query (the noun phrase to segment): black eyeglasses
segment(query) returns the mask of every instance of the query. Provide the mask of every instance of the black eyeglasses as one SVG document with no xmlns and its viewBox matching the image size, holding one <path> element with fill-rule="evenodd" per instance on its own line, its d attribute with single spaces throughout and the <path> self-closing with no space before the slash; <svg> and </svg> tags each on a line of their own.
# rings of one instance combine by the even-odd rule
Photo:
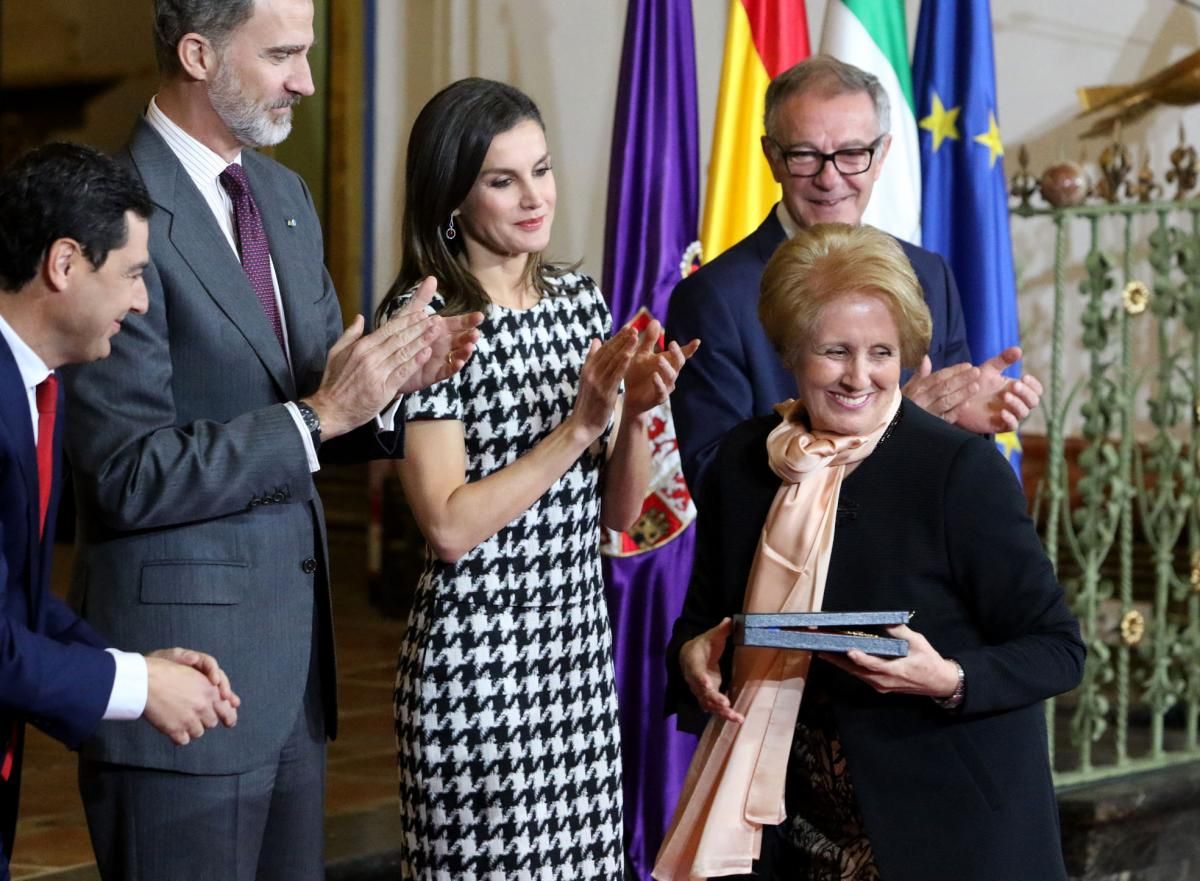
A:
<svg viewBox="0 0 1200 881">
<path fill-rule="evenodd" d="M 783 158 L 789 174 L 794 177 L 815 177 L 820 175 L 828 161 L 832 161 L 837 171 L 846 177 L 861 174 L 870 169 L 875 154 L 886 135 L 881 135 L 867 146 L 840 149 L 830 153 L 804 149 L 790 150 L 786 149 L 773 138 L 766 136 Z"/>
</svg>

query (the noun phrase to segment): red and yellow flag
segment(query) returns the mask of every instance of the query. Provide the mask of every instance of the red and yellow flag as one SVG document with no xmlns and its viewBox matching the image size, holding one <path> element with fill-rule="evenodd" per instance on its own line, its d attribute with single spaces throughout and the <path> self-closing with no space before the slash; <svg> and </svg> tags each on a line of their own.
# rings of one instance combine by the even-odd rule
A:
<svg viewBox="0 0 1200 881">
<path fill-rule="evenodd" d="M 754 230 L 780 196 L 761 148 L 765 91 L 772 78 L 811 54 L 804 0 L 730 0 L 725 48 L 701 234 L 704 261 L 709 261 Z"/>
</svg>

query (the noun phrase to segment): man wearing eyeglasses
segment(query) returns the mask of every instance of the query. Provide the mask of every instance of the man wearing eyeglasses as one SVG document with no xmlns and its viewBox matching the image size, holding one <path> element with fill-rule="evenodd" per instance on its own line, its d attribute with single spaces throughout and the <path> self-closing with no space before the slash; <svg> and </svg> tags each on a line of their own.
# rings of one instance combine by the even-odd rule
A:
<svg viewBox="0 0 1200 881">
<path fill-rule="evenodd" d="M 860 223 L 890 146 L 888 98 L 876 76 L 827 56 L 814 56 L 777 76 L 766 91 L 763 151 L 783 196 L 758 229 L 682 282 L 673 291 L 666 330 L 675 339 L 701 339 L 703 344 L 677 382 L 672 405 L 685 477 L 695 493 L 700 491 L 704 472 L 725 433 L 744 419 L 768 413 L 776 403 L 797 395 L 795 380 L 770 346 L 757 314 L 760 276 L 776 247 L 803 227 L 824 222 Z M 958 292 L 949 268 L 942 257 L 901 240 L 921 284 L 934 323 L 930 351 L 920 371 L 903 377 L 905 395 L 932 413 L 969 430 L 983 433 L 1013 430 L 1039 402 L 1042 386 L 1033 376 L 1011 381 L 1001 371 L 1021 358 L 1015 346 L 974 368 L 971 364 Z"/>
</svg>

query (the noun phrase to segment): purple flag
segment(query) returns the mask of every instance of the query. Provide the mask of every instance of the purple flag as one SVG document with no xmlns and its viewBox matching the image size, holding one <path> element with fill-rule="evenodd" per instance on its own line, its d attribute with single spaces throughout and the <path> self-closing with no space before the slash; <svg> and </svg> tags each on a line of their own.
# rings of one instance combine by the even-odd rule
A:
<svg viewBox="0 0 1200 881">
<path fill-rule="evenodd" d="M 699 186 L 698 133 L 692 0 L 629 0 L 611 154 L 603 282 L 617 327 L 636 320 L 641 309 L 664 319 L 670 293 L 691 265 L 698 228 Z M 669 407 L 655 412 L 650 433 L 654 449 L 654 479 L 640 520 L 627 535 L 609 535 L 605 542 L 608 605 L 614 633 L 614 652 L 622 741 L 626 851 L 633 878 L 648 881 L 655 856 L 673 812 L 696 738 L 676 731 L 674 717 L 664 718 L 665 648 L 685 594 L 692 563 L 694 510 L 680 471 Z"/>
</svg>

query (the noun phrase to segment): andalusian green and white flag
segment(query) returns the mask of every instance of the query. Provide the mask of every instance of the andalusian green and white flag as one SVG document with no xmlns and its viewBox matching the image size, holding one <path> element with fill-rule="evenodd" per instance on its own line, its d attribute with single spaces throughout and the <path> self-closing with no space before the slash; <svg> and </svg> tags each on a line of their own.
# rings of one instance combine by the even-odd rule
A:
<svg viewBox="0 0 1200 881">
<path fill-rule="evenodd" d="M 829 0 L 821 38 L 820 51 L 875 74 L 889 95 L 891 110 L 890 127 L 892 142 L 881 176 L 877 182 L 863 221 L 912 243 L 920 244 L 921 171 L 903 0 Z"/>
</svg>

